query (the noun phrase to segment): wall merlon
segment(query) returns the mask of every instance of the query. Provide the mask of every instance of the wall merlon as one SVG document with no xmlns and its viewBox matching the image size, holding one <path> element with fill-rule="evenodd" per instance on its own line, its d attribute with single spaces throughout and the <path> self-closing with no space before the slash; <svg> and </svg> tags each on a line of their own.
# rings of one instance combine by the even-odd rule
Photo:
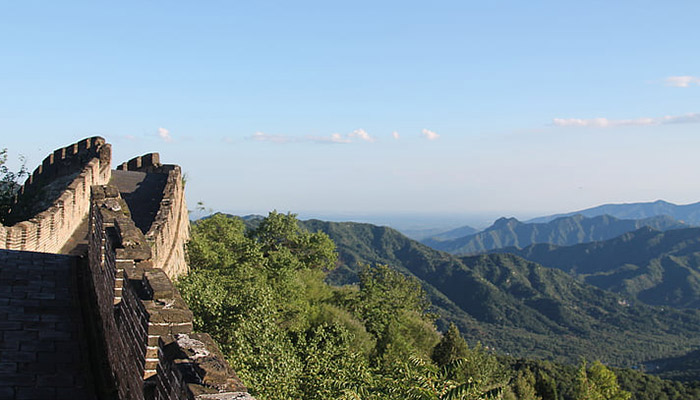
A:
<svg viewBox="0 0 700 400">
<path fill-rule="evenodd" d="M 119 187 L 108 185 L 111 175 L 111 146 L 98 136 L 79 141 L 50 153 L 34 171 L 22 187 L 23 196 L 35 193 L 50 183 L 56 186 L 55 200 L 47 201 L 46 208 L 11 226 L 0 225 L 0 248 L 58 253 L 88 215 L 88 254 L 89 276 L 86 290 L 91 293 L 92 312 L 99 315 L 95 320 L 106 354 L 112 380 L 118 399 L 150 400 L 163 399 L 237 399 L 253 400 L 226 362 L 217 345 L 207 334 L 193 333 L 193 315 L 171 280 L 189 271 L 185 259 L 185 243 L 189 238 L 189 223 L 180 166 L 160 164 L 159 153 L 152 153 L 137 157 L 121 165 L 120 169 L 167 175 L 154 220 L 146 235 L 136 227 L 127 204 L 120 196 Z"/>
<path fill-rule="evenodd" d="M 0 227 L 6 231 L 0 236 L 5 238 L 0 241 L 0 248 L 43 252 L 58 253 L 87 214 L 90 204 L 90 194 L 87 189 L 88 185 L 106 183 L 111 174 L 109 167 L 111 160 L 111 151 L 102 138 L 93 137 L 57 150 L 49 154 L 26 180 L 16 201 L 28 201 L 38 194 L 40 197 L 43 188 L 50 184 L 53 180 L 64 177 L 71 179 L 62 190 L 55 194 L 53 199 L 47 199 L 46 208 L 28 216 L 22 214 L 30 212 L 28 207 L 25 211 L 12 210 L 21 213 L 14 216 L 17 225 L 28 221 L 36 225 L 34 235 L 25 228 L 23 237 L 18 238 L 7 231 L 10 227 Z M 25 221 L 16 221 L 22 217 Z"/>
<path fill-rule="evenodd" d="M 144 155 L 132 158 L 128 161 L 121 164 L 116 168 L 119 170 L 130 171 L 153 172 L 162 167 L 160 160 L 159 153 L 149 153 Z"/>
</svg>

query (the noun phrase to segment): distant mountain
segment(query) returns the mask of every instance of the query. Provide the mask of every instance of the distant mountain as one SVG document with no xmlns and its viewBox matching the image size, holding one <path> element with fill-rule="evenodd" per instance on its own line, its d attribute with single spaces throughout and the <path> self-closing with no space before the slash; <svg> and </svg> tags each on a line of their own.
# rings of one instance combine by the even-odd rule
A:
<svg viewBox="0 0 700 400">
<path fill-rule="evenodd" d="M 564 247 L 545 244 L 536 244 L 523 249 L 505 248 L 494 251 L 513 253 L 548 267 L 557 268 L 577 276 L 589 284 L 624 295 L 626 298 L 635 299 L 651 305 L 665 305 L 680 308 L 700 308 L 700 228 L 689 228 L 660 232 L 647 227 L 638 230 L 610 240 Z"/>
<path fill-rule="evenodd" d="M 443 241 L 452 240 L 471 235 L 475 234 L 480 231 L 470 226 L 463 226 L 461 227 L 444 232 L 436 233 L 428 237 L 422 238 L 411 238 L 421 241 L 421 242 L 426 239 L 438 241 Z"/>
<path fill-rule="evenodd" d="M 395 227 L 398 231 L 410 238 L 418 241 L 441 234 L 445 232 L 445 228 L 397 228 Z"/>
<path fill-rule="evenodd" d="M 336 283 L 355 282 L 358 263 L 387 264 L 420 280 L 427 291 L 443 326 L 448 321 L 456 323 L 471 343 L 478 341 L 503 353 L 574 363 L 582 356 L 621 366 L 637 365 L 648 360 L 684 354 L 700 345 L 700 313 L 696 310 L 677 311 L 671 308 L 656 308 L 625 299 L 619 295 L 593 287 L 560 270 L 547 268 L 514 255 L 494 254 L 469 257 L 458 257 L 432 249 L 405 236 L 390 228 L 358 223 L 339 223 L 312 220 L 301 222 L 309 231 L 324 231 L 335 241 L 340 257 L 340 267 L 328 277 Z"/>
<path fill-rule="evenodd" d="M 639 219 L 652 217 L 662 215 L 666 215 L 690 225 L 700 225 L 700 202 L 686 205 L 678 205 L 661 200 L 654 201 L 656 202 L 636 203 L 614 204 L 607 204 L 591 208 L 578 211 L 535 218 L 527 221 L 529 223 L 546 223 L 559 218 L 580 214 L 587 217 L 593 217 L 603 215 L 610 215 L 622 219 Z"/>
<path fill-rule="evenodd" d="M 559 245 L 570 245 L 609 239 L 640 228 L 646 226 L 662 231 L 689 227 L 667 216 L 658 216 L 637 220 L 623 220 L 608 215 L 598 216 L 590 218 L 578 214 L 567 217 L 562 217 L 546 223 L 523 223 L 514 218 L 500 218 L 490 227 L 478 233 L 451 240 L 438 240 L 431 238 L 421 242 L 433 248 L 455 254 L 474 254 L 506 247 L 523 248 L 536 243 L 547 243 Z"/>
</svg>

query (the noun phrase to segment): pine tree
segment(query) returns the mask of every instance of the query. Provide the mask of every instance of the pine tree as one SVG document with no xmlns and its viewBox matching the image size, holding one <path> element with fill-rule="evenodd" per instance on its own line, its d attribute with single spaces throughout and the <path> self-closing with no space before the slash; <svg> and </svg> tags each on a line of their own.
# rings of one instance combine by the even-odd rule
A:
<svg viewBox="0 0 700 400">
<path fill-rule="evenodd" d="M 464 340 L 455 324 L 451 323 L 447 331 L 433 350 L 432 358 L 435 363 L 441 367 L 449 364 L 461 358 L 465 358 L 468 354 L 469 350 L 466 341 Z"/>
</svg>

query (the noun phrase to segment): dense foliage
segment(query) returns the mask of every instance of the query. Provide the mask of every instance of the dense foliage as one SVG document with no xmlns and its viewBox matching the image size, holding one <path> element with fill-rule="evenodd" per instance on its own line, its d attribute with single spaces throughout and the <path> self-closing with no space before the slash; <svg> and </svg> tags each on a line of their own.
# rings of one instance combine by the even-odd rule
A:
<svg viewBox="0 0 700 400">
<path fill-rule="evenodd" d="M 588 285 L 565 272 L 548 268 L 516 256 L 500 254 L 465 257 L 457 257 L 425 246 L 390 228 L 349 222 L 340 223 L 311 220 L 302 222 L 310 231 L 324 231 L 336 244 L 341 265 L 329 275 L 332 281 L 339 284 L 353 281 L 357 263 L 386 264 L 420 280 L 430 299 L 442 330 L 451 322 L 455 323 L 473 346 L 478 341 L 502 354 L 506 353 L 518 357 L 547 359 L 570 364 L 578 363 L 581 357 L 617 366 L 640 367 L 649 360 L 685 354 L 700 345 L 700 313 L 696 310 L 681 311 L 668 308 L 652 307 L 632 301 L 625 302 L 626 297 Z"/>
<path fill-rule="evenodd" d="M 520 361 L 507 357 L 498 358 L 480 345 L 468 346 L 455 324 L 442 335 L 438 333 L 427 297 L 418 280 L 382 264 L 359 266 L 356 285 L 332 286 L 325 283 L 326 273 L 336 267 L 337 261 L 333 241 L 324 233 L 311 233 L 299 227 L 295 217 L 273 212 L 247 230 L 242 220 L 218 215 L 194 224 L 189 250 L 191 273 L 177 283 L 194 314 L 196 328 L 212 334 L 237 372 L 260 400 L 317 399 L 556 399 L 584 399 L 591 387 L 579 384 L 583 372 L 594 389 L 602 387 L 610 390 L 600 399 L 624 399 L 625 392 L 619 388 L 614 373 L 602 366 L 566 374 L 566 367 Z"/>
<path fill-rule="evenodd" d="M 336 257 L 333 242 L 324 233 L 309 233 L 298 227 L 295 217 L 273 212 L 254 229 L 247 232 L 241 220 L 216 215 L 194 225 L 189 251 L 192 272 L 177 284 L 195 315 L 196 328 L 212 334 L 239 374 L 260 399 L 450 399 L 499 397 L 509 380 L 494 357 L 480 349 L 467 349 L 465 343 L 459 358 L 438 365 L 432 361 L 433 350 L 441 340 L 428 309 L 429 304 L 418 282 L 382 265 L 361 267 L 358 285 L 334 287 L 324 283 L 325 272 L 335 267 Z M 479 371 L 475 364 L 493 365 L 489 370 Z"/>
</svg>

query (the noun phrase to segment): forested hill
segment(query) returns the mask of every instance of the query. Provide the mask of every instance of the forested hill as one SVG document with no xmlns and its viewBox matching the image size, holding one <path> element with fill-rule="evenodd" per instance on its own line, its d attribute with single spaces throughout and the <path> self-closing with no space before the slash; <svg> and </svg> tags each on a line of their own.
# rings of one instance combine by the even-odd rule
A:
<svg viewBox="0 0 700 400">
<path fill-rule="evenodd" d="M 564 247 L 542 244 L 533 245 L 523 249 L 507 248 L 495 251 L 513 253 L 548 267 L 557 268 L 576 275 L 592 285 L 621 294 L 627 298 L 637 299 L 648 304 L 672 306 L 682 308 L 700 308 L 700 228 L 689 228 L 661 232 L 648 228 L 643 228 L 610 240 Z"/>
<path fill-rule="evenodd" d="M 617 365 L 637 365 L 644 361 L 662 357 L 666 354 L 682 354 L 700 345 L 700 314 L 695 310 L 680 311 L 656 308 L 632 302 L 626 303 L 622 297 L 578 281 L 563 271 L 547 268 L 514 255 L 496 254 L 459 258 L 444 252 L 437 251 L 410 239 L 390 228 L 358 223 L 339 223 L 311 220 L 301 222 L 307 230 L 325 232 L 336 244 L 342 265 L 330 278 L 337 283 L 352 282 L 358 263 L 386 264 L 416 277 L 422 281 L 442 318 L 456 323 L 470 341 L 479 341 L 502 352 L 520 356 L 552 359 L 571 363 L 583 356 Z"/>
<path fill-rule="evenodd" d="M 523 223 L 514 218 L 502 218 L 496 221 L 492 226 L 481 232 L 452 240 L 427 239 L 421 242 L 438 250 L 446 251 L 453 254 L 474 254 L 505 247 L 523 248 L 536 243 L 548 243 L 560 245 L 570 245 L 609 239 L 640 228 L 646 226 L 662 231 L 688 227 L 687 225 L 667 216 L 657 216 L 640 220 L 626 219 L 619 219 L 608 215 L 598 216 L 590 218 L 579 214 L 572 216 L 559 218 L 547 223 Z"/>
<path fill-rule="evenodd" d="M 209 331 L 254 396 L 262 400 L 306 399 L 311 400 L 403 400 L 410 399 L 579 400 L 585 398 L 678 400 L 698 397 L 700 388 L 659 379 L 630 369 L 613 372 L 595 359 L 619 365 L 647 361 L 656 355 L 673 356 L 696 344 L 698 315 L 669 311 L 663 316 L 649 307 L 621 306 L 613 295 L 570 280 L 565 273 L 540 266 L 513 255 L 490 255 L 460 259 L 428 248 L 390 229 L 364 224 L 339 224 L 310 221 L 304 224 L 316 233 L 300 227 L 294 215 L 271 212 L 267 217 L 244 220 L 218 215 L 194 223 L 188 249 L 191 272 L 177 281 L 178 289 L 193 312 L 195 329 Z M 390 259 L 397 269 L 384 265 L 360 267 L 358 284 L 335 286 L 323 281 L 337 262 L 336 246 L 343 256 L 345 248 L 354 248 L 354 259 Z M 442 316 L 459 320 L 470 329 L 466 335 L 473 344 L 469 347 L 454 324 L 439 334 L 422 286 L 433 287 L 434 295 L 446 299 L 440 290 L 455 296 L 451 306 L 460 312 L 450 315 L 441 307 Z M 540 360 L 525 360 L 509 356 L 507 352 L 568 361 L 569 365 Z M 323 229 L 335 236 L 339 245 L 335 245 Z M 345 278 L 354 274 L 354 267 L 346 269 Z M 591 363 L 578 359 L 584 355 Z"/>
<path fill-rule="evenodd" d="M 642 219 L 662 215 L 666 215 L 690 225 L 700 225 L 700 202 L 684 205 L 678 205 L 661 200 L 653 202 L 632 203 L 618 204 L 607 204 L 594 207 L 569 213 L 559 214 L 535 218 L 527 221 L 529 223 L 546 223 L 558 218 L 579 214 L 589 217 L 593 217 L 603 215 L 610 215 L 618 218 L 627 219 Z"/>
</svg>

